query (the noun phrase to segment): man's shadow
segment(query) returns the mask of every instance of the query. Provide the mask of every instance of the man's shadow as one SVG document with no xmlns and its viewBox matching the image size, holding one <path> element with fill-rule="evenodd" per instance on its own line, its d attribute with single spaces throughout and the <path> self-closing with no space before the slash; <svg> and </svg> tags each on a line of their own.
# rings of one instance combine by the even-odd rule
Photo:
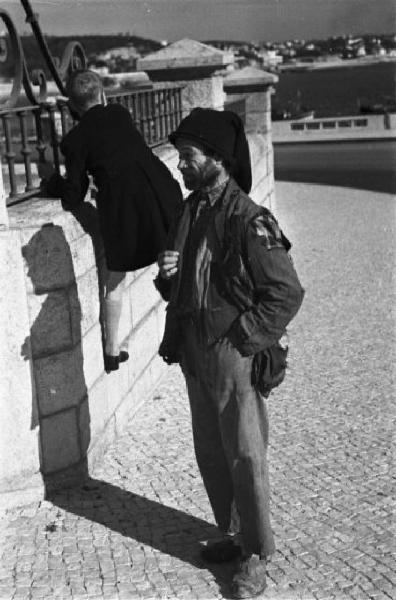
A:
<svg viewBox="0 0 396 600">
<path fill-rule="evenodd" d="M 104 481 L 90 478 L 84 485 L 64 493 L 55 491 L 47 498 L 55 505 L 66 511 L 102 525 L 124 536 L 135 540 L 140 544 L 148 545 L 162 553 L 170 555 L 199 569 L 209 570 L 214 576 L 223 598 L 231 598 L 229 586 L 235 567 L 235 563 L 225 563 L 221 565 L 208 564 L 200 557 L 200 550 L 204 541 L 215 538 L 220 534 L 215 525 L 177 509 L 120 488 Z"/>
<path fill-rule="evenodd" d="M 83 365 L 81 321 L 82 316 L 71 252 L 62 227 L 49 222 L 34 233 L 22 250 L 33 292 L 30 297 L 31 309 L 34 319 L 30 327 L 30 333 L 21 348 L 21 355 L 27 360 L 32 359 L 32 400 L 31 429 L 39 428 L 39 449 L 40 467 L 46 492 L 50 492 L 53 487 L 62 487 L 80 482 L 88 477 L 87 452 L 90 441 L 90 423 L 87 390 Z"/>
</svg>

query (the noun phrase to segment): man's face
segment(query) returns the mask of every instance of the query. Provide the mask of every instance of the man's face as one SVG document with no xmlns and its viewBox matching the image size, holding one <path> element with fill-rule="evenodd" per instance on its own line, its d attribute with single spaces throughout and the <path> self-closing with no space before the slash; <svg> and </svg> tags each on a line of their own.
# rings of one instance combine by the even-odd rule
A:
<svg viewBox="0 0 396 600">
<path fill-rule="evenodd" d="M 189 140 L 178 139 L 175 144 L 179 154 L 179 159 L 178 168 L 182 175 L 186 188 L 190 190 L 195 190 L 200 189 L 206 186 L 210 186 L 216 179 L 221 170 L 222 165 L 221 160 L 207 155 L 203 147 L 197 143 Z"/>
</svg>

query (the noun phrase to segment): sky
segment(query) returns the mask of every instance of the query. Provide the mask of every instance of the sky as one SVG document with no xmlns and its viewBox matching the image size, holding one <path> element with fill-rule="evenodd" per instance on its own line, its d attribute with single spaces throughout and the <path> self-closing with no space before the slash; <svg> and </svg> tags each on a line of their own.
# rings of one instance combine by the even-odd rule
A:
<svg viewBox="0 0 396 600">
<path fill-rule="evenodd" d="M 130 33 L 151 39 L 173 41 L 187 37 L 198 40 L 221 39 L 255 41 L 280 41 L 290 39 L 313 39 L 325 38 L 333 35 L 367 33 L 396 33 L 396 0 L 31 0 L 32 9 L 38 13 L 41 27 L 45 34 Z M 0 0 L 0 6 L 10 13 L 20 33 L 30 30 L 24 20 L 24 12 L 19 0 Z"/>
</svg>

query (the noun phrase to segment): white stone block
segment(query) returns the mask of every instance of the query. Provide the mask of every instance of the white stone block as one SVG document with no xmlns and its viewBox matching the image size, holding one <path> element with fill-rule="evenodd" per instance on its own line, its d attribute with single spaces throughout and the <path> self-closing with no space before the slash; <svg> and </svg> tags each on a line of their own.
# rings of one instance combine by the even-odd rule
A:
<svg viewBox="0 0 396 600">
<path fill-rule="evenodd" d="M 129 295 L 131 307 L 133 324 L 135 328 L 141 320 L 160 300 L 160 296 L 153 282 L 158 272 L 158 268 L 155 264 L 146 269 L 144 273 L 134 281 L 129 289 Z"/>
<path fill-rule="evenodd" d="M 268 207 L 268 198 L 271 191 L 271 181 L 268 176 L 264 176 L 261 181 L 257 182 L 257 184 L 250 194 L 253 200 L 259 205 Z"/>
<path fill-rule="evenodd" d="M 274 167 L 274 159 L 273 154 L 269 149 L 266 156 L 267 166 L 267 171 L 270 176 L 272 176 L 272 180 L 273 179 Z"/>
<path fill-rule="evenodd" d="M 84 358 L 83 363 L 83 369 L 86 386 L 89 389 L 102 374 L 104 370 L 103 357 L 103 349 L 101 329 L 100 325 L 98 322 L 96 325 L 83 335 L 81 344 L 82 348 L 82 353 Z"/>
<path fill-rule="evenodd" d="M 130 371 L 126 362 L 120 364 L 119 369 L 119 375 L 118 379 L 119 389 L 119 399 L 123 398 L 124 396 L 128 394 L 133 385 L 133 381 L 131 377 Z"/>
<path fill-rule="evenodd" d="M 40 502 L 45 498 L 45 487 L 41 473 L 37 473 L 31 478 L 27 477 L 24 471 L 22 473 L 22 477 L 19 482 L 15 478 L 8 484 L 1 485 L 0 492 L 0 511 L 18 508 Z M 10 488 L 13 486 L 18 486 L 16 490 Z"/>
<path fill-rule="evenodd" d="M 85 274 L 89 270 L 96 265 L 95 253 L 92 238 L 87 234 L 71 242 L 70 249 L 73 262 L 75 277 L 78 278 Z"/>
<path fill-rule="evenodd" d="M 269 137 L 266 135 L 250 133 L 248 136 L 248 140 L 251 158 L 253 180 L 257 175 L 257 171 L 260 171 L 263 162 L 265 164 L 265 157 L 268 151 Z"/>
<path fill-rule="evenodd" d="M 87 398 L 84 400 L 79 409 L 79 418 L 80 438 L 82 442 L 82 448 L 84 455 L 88 450 L 89 446 L 94 444 L 98 436 L 102 433 L 110 419 L 111 413 L 109 406 L 109 394 L 114 392 L 114 395 L 118 395 L 117 391 L 111 383 L 111 378 L 107 375 L 103 375 L 88 392 Z M 120 396 L 119 401 L 122 401 Z"/>
<path fill-rule="evenodd" d="M 39 457 L 38 426 L 34 380 L 31 371 L 31 359 L 30 332 L 22 258 L 20 250 L 21 244 L 19 232 L 11 230 L 0 231 L 0 279 L 1 283 L 0 304 L 0 359 L 1 365 L 0 388 L 0 412 L 1 416 L 0 433 L 0 478 L 3 490 L 12 490 L 14 485 L 23 485 L 22 472 L 27 479 L 39 471 L 40 465 Z"/>
<path fill-rule="evenodd" d="M 95 438 L 91 440 L 87 458 L 88 467 L 90 475 L 94 477 L 96 476 L 96 472 L 101 470 L 103 456 L 110 445 L 114 443 L 116 436 L 115 417 L 111 417 L 104 431 Z M 98 478 L 102 478 L 102 474 L 97 474 Z"/>
<path fill-rule="evenodd" d="M 165 327 L 166 313 L 166 308 L 167 304 L 165 302 L 161 302 L 157 308 L 157 325 L 158 339 L 159 343 L 161 343 L 163 336 Z"/>
<path fill-rule="evenodd" d="M 184 116 L 188 115 L 192 109 L 198 106 L 205 108 L 213 108 L 219 110 L 223 110 L 224 106 L 225 94 L 223 88 L 223 78 L 220 76 L 214 76 L 202 79 L 198 79 L 190 81 L 183 81 L 182 99 L 183 115 Z"/>
<path fill-rule="evenodd" d="M 75 336 L 79 335 L 78 340 L 90 329 L 98 322 L 100 315 L 99 286 L 97 270 L 96 267 L 93 267 L 76 280 L 76 286 L 72 286 L 69 290 L 69 297 L 71 312 L 74 340 L 77 341 Z"/>
<path fill-rule="evenodd" d="M 6 204 L 6 200 L 7 198 L 3 178 L 3 174 L 1 158 L 0 156 L 0 228 L 4 227 L 8 227 L 9 223 L 8 212 Z"/>
<path fill-rule="evenodd" d="M 133 324 L 131 306 L 130 307 L 129 291 L 130 287 L 126 287 L 123 294 L 122 300 L 122 304 L 120 320 L 119 327 L 119 340 L 122 341 L 129 337 L 131 334 Z"/>
<path fill-rule="evenodd" d="M 121 403 L 123 398 L 128 392 L 132 384 L 130 381 L 130 371 L 128 362 L 121 364 L 119 370 L 106 375 L 105 382 L 107 386 L 107 402 L 109 415 L 113 415 L 117 412 L 118 408 Z"/>
<path fill-rule="evenodd" d="M 136 380 L 132 389 L 118 406 L 116 414 L 116 421 L 117 435 L 120 435 L 125 429 L 128 422 L 136 411 L 142 406 L 149 395 L 155 388 L 159 381 L 166 371 L 167 365 L 157 354 L 153 358 Z"/>
<path fill-rule="evenodd" d="M 141 323 L 137 329 L 133 333 L 129 344 L 130 359 L 126 364 L 129 370 L 130 381 L 134 383 L 141 373 L 156 354 L 158 350 L 157 314 L 153 310 Z"/>
</svg>

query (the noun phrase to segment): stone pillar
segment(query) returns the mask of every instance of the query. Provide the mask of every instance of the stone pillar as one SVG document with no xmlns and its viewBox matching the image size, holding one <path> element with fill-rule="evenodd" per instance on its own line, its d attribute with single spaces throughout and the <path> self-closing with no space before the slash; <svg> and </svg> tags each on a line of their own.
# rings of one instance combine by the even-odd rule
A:
<svg viewBox="0 0 396 600">
<path fill-rule="evenodd" d="M 227 101 L 231 102 L 238 99 L 244 99 L 246 104 L 246 119 L 245 126 L 247 131 L 259 133 L 270 134 L 271 130 L 271 96 L 278 79 L 276 75 L 251 67 L 247 67 L 238 71 L 233 71 L 224 78 L 223 86 L 227 96 Z"/>
<path fill-rule="evenodd" d="M 0 158 L 0 229 L 7 228 L 9 223 L 8 220 L 8 213 L 6 205 L 6 195 L 3 178 L 1 156 Z"/>
<path fill-rule="evenodd" d="M 196 79 L 189 81 L 186 80 L 178 82 L 184 85 L 182 92 L 182 116 L 183 118 L 189 114 L 193 108 L 198 107 L 215 109 L 220 110 L 224 110 L 224 103 L 225 95 L 223 89 L 223 77 L 214 75 L 203 79 Z"/>
<path fill-rule="evenodd" d="M 232 111 L 235 100 L 235 109 L 238 113 L 238 101 L 243 101 L 245 105 L 244 117 L 245 121 L 245 129 L 248 134 L 252 160 L 253 184 L 251 196 L 257 203 L 265 205 L 275 212 L 274 171 L 274 164 L 271 125 L 271 97 L 274 86 L 278 80 L 277 76 L 255 68 L 248 67 L 243 69 L 234 71 L 226 76 L 223 84 L 227 97 L 227 104 Z"/>
<path fill-rule="evenodd" d="M 234 55 L 228 52 L 224 52 L 212 47 L 193 40 L 185 39 L 174 43 L 164 49 L 138 60 L 137 68 L 146 72 L 153 82 L 173 82 L 183 85 L 182 98 L 182 117 L 186 116 L 195 107 L 213 108 L 219 110 L 223 110 L 225 97 L 223 89 L 223 78 L 221 72 L 234 61 Z"/>
</svg>

